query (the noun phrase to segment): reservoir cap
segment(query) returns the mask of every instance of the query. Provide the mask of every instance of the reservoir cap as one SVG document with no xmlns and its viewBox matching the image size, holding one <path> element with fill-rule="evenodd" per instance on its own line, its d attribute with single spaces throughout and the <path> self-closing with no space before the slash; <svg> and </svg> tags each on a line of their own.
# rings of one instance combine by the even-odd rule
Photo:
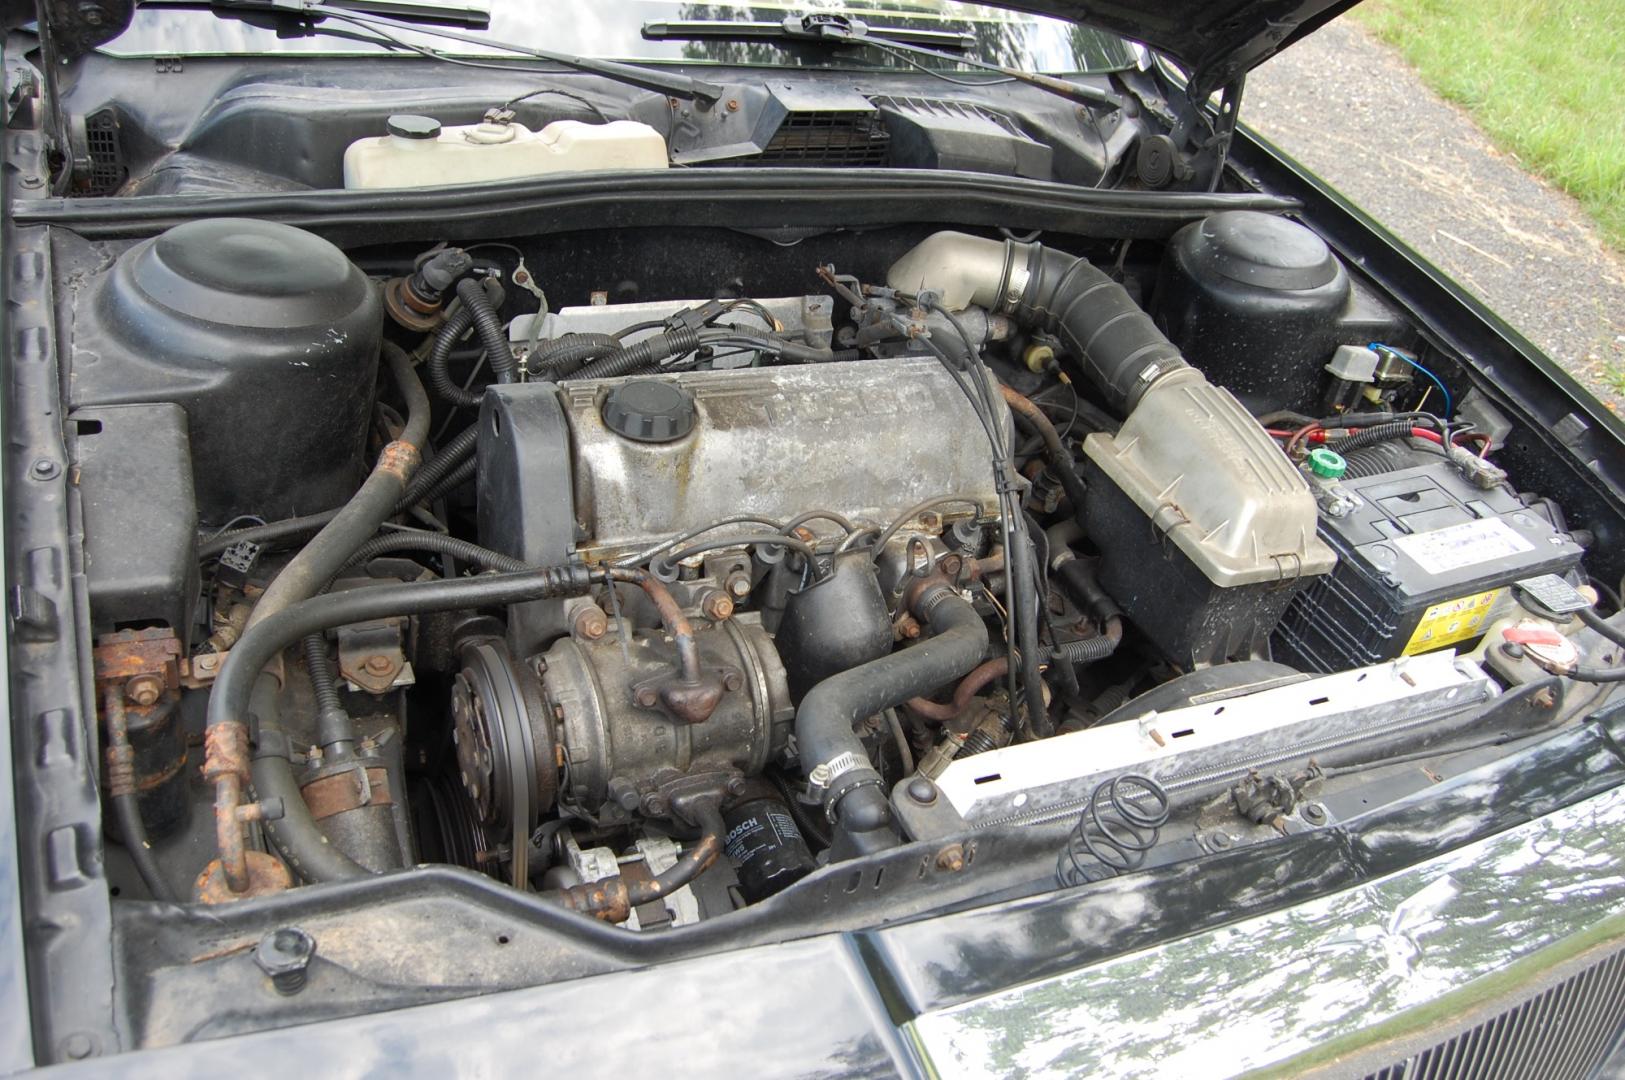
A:
<svg viewBox="0 0 1625 1080">
<path fill-rule="evenodd" d="M 441 124 L 433 118 L 412 114 L 395 114 L 387 118 L 386 125 L 389 134 L 405 139 L 416 140 L 430 140 L 438 138 L 441 132 Z"/>
</svg>

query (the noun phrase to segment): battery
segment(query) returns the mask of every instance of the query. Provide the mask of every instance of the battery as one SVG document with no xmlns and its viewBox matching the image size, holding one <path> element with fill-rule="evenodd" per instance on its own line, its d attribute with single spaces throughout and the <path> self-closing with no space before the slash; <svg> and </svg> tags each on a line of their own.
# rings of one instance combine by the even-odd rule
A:
<svg viewBox="0 0 1625 1080">
<path fill-rule="evenodd" d="M 1469 483 L 1441 454 L 1436 461 L 1341 483 L 1354 498 L 1354 508 L 1340 517 L 1321 514 L 1317 533 L 1339 556 L 1335 569 L 1309 583 L 1289 604 L 1271 639 L 1274 658 L 1303 670 L 1331 673 L 1477 640 L 1514 581 L 1543 574 L 1563 574 L 1578 567 L 1584 550 L 1504 485 L 1486 490 Z"/>
</svg>

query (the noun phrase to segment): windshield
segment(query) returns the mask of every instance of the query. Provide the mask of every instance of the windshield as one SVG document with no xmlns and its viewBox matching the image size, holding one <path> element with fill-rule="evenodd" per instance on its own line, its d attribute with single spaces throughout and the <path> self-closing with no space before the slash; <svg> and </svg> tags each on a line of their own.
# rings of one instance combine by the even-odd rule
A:
<svg viewBox="0 0 1625 1080">
<path fill-rule="evenodd" d="M 495 0 L 488 29 L 480 36 L 582 56 L 640 62 L 786 67 L 890 68 L 912 66 L 910 61 L 868 49 L 842 49 L 791 42 L 714 40 L 645 40 L 641 31 L 645 22 L 687 20 L 776 23 L 806 11 L 835 12 L 868 22 L 874 34 L 889 29 L 950 29 L 970 32 L 977 44 L 963 55 L 1013 68 L 1051 74 L 1099 73 L 1134 66 L 1135 50 L 1119 37 L 1061 20 L 950 0 L 882 0 L 868 3 L 732 4 L 675 3 L 668 0 L 554 0 L 543 4 L 521 0 Z M 322 34 L 306 37 L 281 36 L 276 26 L 220 17 L 207 10 L 143 6 L 127 30 L 99 51 L 118 57 L 296 54 L 317 55 L 375 55 L 389 49 L 366 31 L 332 22 Z M 389 31 L 403 42 L 457 56 L 513 56 L 499 49 L 446 40 L 426 31 Z M 939 68 L 952 64 L 916 56 L 911 63 Z"/>
</svg>

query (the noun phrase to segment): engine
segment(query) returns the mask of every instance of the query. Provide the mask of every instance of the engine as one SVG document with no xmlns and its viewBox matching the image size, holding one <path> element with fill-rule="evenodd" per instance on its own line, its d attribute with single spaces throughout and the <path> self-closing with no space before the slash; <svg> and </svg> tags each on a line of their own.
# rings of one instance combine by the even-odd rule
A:
<svg viewBox="0 0 1625 1080">
<path fill-rule="evenodd" d="M 1393 673 L 1404 658 L 1465 650 L 1493 626 L 1548 621 L 1583 581 L 1584 540 L 1553 502 L 1517 492 L 1490 456 L 1508 433 L 1493 405 L 1438 375 L 1443 358 L 1300 224 L 1236 211 L 1192 222 L 1134 262 L 1092 248 L 941 231 L 838 247 L 828 262 L 792 247 L 773 254 L 762 296 L 689 265 L 647 284 L 554 310 L 522 247 L 502 243 L 348 252 L 292 227 L 215 218 L 128 247 L 88 285 L 72 340 L 91 610 L 117 820 L 142 889 L 214 903 L 249 900 L 298 885 L 450 863 L 584 915 L 641 930 L 690 924 L 771 900 L 822 868 L 998 825 L 1049 823 L 1097 800 L 1085 790 L 1115 760 L 1170 802 L 1154 777 L 1246 776 L 1262 745 L 1287 762 L 1329 744 L 1269 694 L 1379 695 L 1360 705 L 1448 721 L 1494 688 L 1476 663 Z M 1213 733 L 1208 717 L 1160 730 L 1143 719 L 1229 699 L 1258 725 Z M 1547 672 L 1582 662 L 1566 633 L 1520 653 Z M 1367 729 L 1353 705 L 1349 729 L 1400 747 L 1420 728 Z M 968 849 L 958 840 L 919 871 L 963 872 Z M 1268 795 L 1234 797 L 1265 822 Z M 1522 599 L 1532 581 L 1545 582 L 1545 608 Z"/>
</svg>

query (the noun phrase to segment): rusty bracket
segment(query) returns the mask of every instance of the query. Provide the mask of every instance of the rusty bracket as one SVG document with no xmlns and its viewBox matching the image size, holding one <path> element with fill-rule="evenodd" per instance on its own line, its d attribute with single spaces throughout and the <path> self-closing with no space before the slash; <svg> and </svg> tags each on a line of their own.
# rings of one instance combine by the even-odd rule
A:
<svg viewBox="0 0 1625 1080">
<path fill-rule="evenodd" d="M 333 773 L 308 782 L 301 790 L 314 818 L 321 820 L 338 814 L 372 805 L 389 805 L 393 803 L 386 769 L 381 766 L 365 766 L 359 761 L 341 771 Z"/>
<path fill-rule="evenodd" d="M 738 691 L 744 684 L 743 673 L 736 668 L 721 666 L 703 672 L 699 681 L 693 684 L 685 683 L 678 670 L 664 671 L 631 684 L 631 693 L 634 704 L 643 709 L 659 709 L 674 722 L 686 724 L 702 723 L 712 715 L 723 693 Z"/>
<path fill-rule="evenodd" d="M 167 692 L 176 690 L 180 687 L 181 644 L 172 630 L 160 628 L 114 632 L 100 637 L 93 651 L 93 666 L 95 681 L 99 686 L 122 685 L 124 696 L 139 706 L 152 706 Z"/>
<path fill-rule="evenodd" d="M 352 685 L 367 693 L 381 694 L 398 687 L 413 685 L 415 677 L 404 655 L 405 618 L 390 618 L 340 627 L 337 631 L 339 671 Z"/>
</svg>

